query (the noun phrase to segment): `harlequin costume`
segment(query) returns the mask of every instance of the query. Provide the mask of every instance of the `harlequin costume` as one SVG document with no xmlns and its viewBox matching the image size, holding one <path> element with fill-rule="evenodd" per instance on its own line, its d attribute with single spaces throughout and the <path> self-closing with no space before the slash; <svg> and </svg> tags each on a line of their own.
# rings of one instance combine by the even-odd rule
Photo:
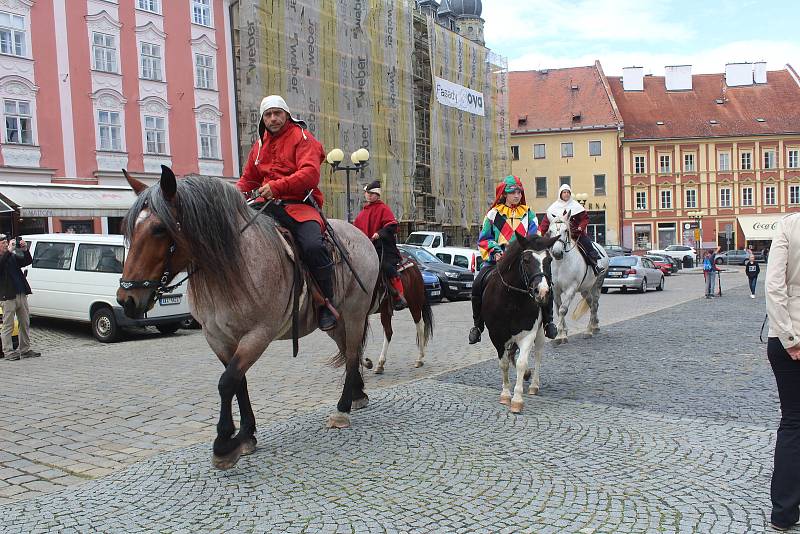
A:
<svg viewBox="0 0 800 534">
<path fill-rule="evenodd" d="M 372 193 L 379 195 L 378 200 L 372 202 L 368 201 L 357 216 L 353 224 L 372 240 L 381 262 L 381 271 L 387 279 L 387 283 L 394 291 L 394 301 L 393 306 L 397 311 L 408 307 L 404 297 L 403 285 L 397 270 L 397 266 L 401 260 L 400 254 L 396 242 L 396 235 L 398 223 L 390 207 L 380 199 L 381 191 L 379 180 L 375 180 L 363 188 L 365 192 Z M 377 233 L 377 238 L 373 238 Z"/>
<path fill-rule="evenodd" d="M 324 224 L 318 210 L 303 201 L 310 192 L 320 208 L 324 202 L 324 197 L 319 189 L 320 167 L 324 157 L 323 147 L 306 128 L 305 123 L 293 117 L 284 99 L 276 94 L 263 98 L 260 108 L 259 138 L 252 148 L 242 174 L 235 186 L 241 191 L 247 193 L 264 185 L 269 185 L 275 199 L 282 201 L 272 203 L 267 212 L 292 233 L 299 248 L 301 256 L 328 302 L 333 302 L 333 264 L 323 238 Z M 285 110 L 288 119 L 277 133 L 268 132 L 263 120 L 264 111 L 275 108 Z M 337 326 L 335 317 L 327 306 L 321 306 L 318 313 L 319 327 L 323 330 L 329 330 Z"/>
<path fill-rule="evenodd" d="M 496 187 L 496 199 L 484 219 L 478 241 L 478 247 L 484 262 L 474 282 L 471 296 L 474 325 L 469 334 L 470 345 L 480 340 L 484 325 L 481 311 L 483 292 L 486 280 L 496 267 L 497 254 L 502 253 L 509 244 L 516 240 L 517 236 L 531 237 L 537 234 L 538 222 L 536 215 L 526 203 L 524 189 L 519 178 L 515 176 L 508 176 Z M 552 323 L 552 290 L 548 304 L 542 308 L 543 316 L 542 320 L 547 337 L 555 338 L 557 331 Z M 522 192 L 520 203 L 513 206 L 507 204 L 506 195 L 516 191 Z M 547 279 L 550 280 L 549 261 L 545 261 Z"/>
</svg>

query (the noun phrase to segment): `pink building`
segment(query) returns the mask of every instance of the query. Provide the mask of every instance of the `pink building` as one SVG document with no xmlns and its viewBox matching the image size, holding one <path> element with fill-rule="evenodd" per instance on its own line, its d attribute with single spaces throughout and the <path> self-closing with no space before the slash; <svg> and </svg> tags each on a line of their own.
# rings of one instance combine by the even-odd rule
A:
<svg viewBox="0 0 800 534">
<path fill-rule="evenodd" d="M 199 174 L 233 178 L 239 175 L 236 135 L 229 0 L 0 0 L 0 97 L 4 119 L 0 140 L 0 231 L 16 234 L 65 231 L 115 233 L 133 197 L 121 173 L 122 167 L 146 182 L 158 178 L 161 164 L 171 166 L 178 175 Z"/>
</svg>

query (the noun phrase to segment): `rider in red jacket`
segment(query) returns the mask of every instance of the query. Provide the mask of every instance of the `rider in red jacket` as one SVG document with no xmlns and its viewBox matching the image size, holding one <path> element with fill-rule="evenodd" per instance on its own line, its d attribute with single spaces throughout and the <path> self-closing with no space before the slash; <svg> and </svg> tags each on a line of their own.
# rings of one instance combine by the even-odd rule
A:
<svg viewBox="0 0 800 534">
<path fill-rule="evenodd" d="M 293 117 L 284 99 L 276 94 L 263 98 L 260 108 L 262 119 L 259 125 L 259 138 L 252 148 L 243 172 L 235 187 L 246 193 L 258 188 L 258 195 L 265 201 L 273 199 L 279 201 L 270 205 L 268 211 L 281 225 L 290 230 L 299 247 L 301 256 L 328 302 L 333 302 L 333 264 L 323 238 L 324 224 L 320 215 L 314 207 L 303 202 L 310 190 L 318 206 L 322 207 L 325 199 L 319 189 L 320 167 L 324 157 L 323 147 L 306 128 L 305 123 Z M 318 315 L 319 329 L 327 331 L 336 327 L 336 318 L 327 306 L 321 306 Z"/>
<path fill-rule="evenodd" d="M 539 231 L 541 235 L 545 236 L 553 219 L 569 212 L 570 214 L 570 232 L 572 239 L 575 239 L 588 258 L 591 266 L 597 276 L 599 271 L 597 265 L 599 255 L 588 235 L 587 229 L 589 222 L 589 216 L 584 207 L 572 198 L 571 187 L 567 184 L 563 184 L 559 191 L 559 198 L 549 206 L 539 225 Z"/>
</svg>

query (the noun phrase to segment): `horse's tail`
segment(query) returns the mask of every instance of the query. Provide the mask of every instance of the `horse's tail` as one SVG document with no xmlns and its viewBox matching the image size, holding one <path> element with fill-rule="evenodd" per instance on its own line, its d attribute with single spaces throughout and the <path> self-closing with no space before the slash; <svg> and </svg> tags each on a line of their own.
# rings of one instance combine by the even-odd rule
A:
<svg viewBox="0 0 800 534">
<path fill-rule="evenodd" d="M 369 320 L 369 314 L 367 313 L 361 339 L 357 348 L 357 355 L 360 363 L 362 362 L 362 358 L 370 331 Z M 328 360 L 328 364 L 334 367 L 340 367 L 345 364 L 347 360 L 347 354 L 340 350 Z M 347 330 L 345 326 L 345 339 L 343 345 L 347 346 L 346 338 L 347 334 Z"/>
<path fill-rule="evenodd" d="M 581 318 L 590 308 L 588 303 L 585 298 L 581 298 L 572 315 L 572 320 L 577 320 Z"/>
<path fill-rule="evenodd" d="M 418 335 L 417 338 L 417 345 L 424 348 L 433 335 L 434 321 L 432 310 L 430 304 L 426 299 L 422 308 L 422 318 L 424 326 L 423 335 L 423 339 L 420 340 Z"/>
</svg>

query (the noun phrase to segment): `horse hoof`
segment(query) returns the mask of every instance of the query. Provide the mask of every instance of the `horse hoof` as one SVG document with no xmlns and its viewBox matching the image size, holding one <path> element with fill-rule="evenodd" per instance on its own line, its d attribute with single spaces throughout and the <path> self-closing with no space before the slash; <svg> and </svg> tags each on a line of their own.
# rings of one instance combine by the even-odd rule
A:
<svg viewBox="0 0 800 534">
<path fill-rule="evenodd" d="M 599 327 L 595 327 L 593 328 L 592 329 L 592 333 L 595 334 L 600 332 L 600 328 Z"/>
<path fill-rule="evenodd" d="M 344 413 L 340 412 L 336 412 L 336 413 L 329 415 L 327 420 L 326 427 L 330 429 L 333 428 L 342 429 L 350 427 L 350 420 L 348 415 Z"/>
<path fill-rule="evenodd" d="M 251 437 L 246 439 L 241 443 L 240 447 L 242 456 L 249 455 L 255 452 L 256 448 L 256 444 L 257 442 L 255 437 Z"/>
<path fill-rule="evenodd" d="M 589 339 L 593 338 L 593 333 L 591 332 L 585 332 L 583 336 L 584 339 Z"/>
<path fill-rule="evenodd" d="M 511 403 L 511 396 L 509 395 L 505 395 L 501 394 L 500 397 L 500 403 L 504 405 L 510 405 Z"/>
<path fill-rule="evenodd" d="M 529 395 L 538 395 L 540 390 L 539 387 L 535 387 L 531 386 L 529 389 Z"/>
<path fill-rule="evenodd" d="M 374 374 L 383 374 L 384 372 L 384 367 L 380 365 L 375 369 Z"/>
<path fill-rule="evenodd" d="M 523 407 L 523 402 L 521 401 L 511 401 L 510 405 L 510 409 L 511 413 L 518 414 L 522 413 Z"/>
<path fill-rule="evenodd" d="M 353 410 L 359 410 L 367 407 L 369 403 L 369 398 L 367 397 L 362 397 L 364 398 L 354 400 L 352 401 L 351 408 Z"/>
<path fill-rule="evenodd" d="M 414 366 L 416 367 L 414 368 L 419 368 L 423 366 L 424 364 L 424 362 L 422 361 L 416 361 Z"/>
<path fill-rule="evenodd" d="M 366 369 L 372 369 L 373 365 L 372 361 L 368 358 L 365 358 L 363 363 Z"/>
<path fill-rule="evenodd" d="M 212 465 L 217 469 L 225 471 L 234 467 L 238 461 L 242 453 L 242 445 L 233 450 L 228 455 L 222 456 L 212 455 Z"/>
<path fill-rule="evenodd" d="M 530 381 L 531 377 L 531 370 L 527 370 L 524 375 L 523 380 L 526 381 Z"/>
</svg>

